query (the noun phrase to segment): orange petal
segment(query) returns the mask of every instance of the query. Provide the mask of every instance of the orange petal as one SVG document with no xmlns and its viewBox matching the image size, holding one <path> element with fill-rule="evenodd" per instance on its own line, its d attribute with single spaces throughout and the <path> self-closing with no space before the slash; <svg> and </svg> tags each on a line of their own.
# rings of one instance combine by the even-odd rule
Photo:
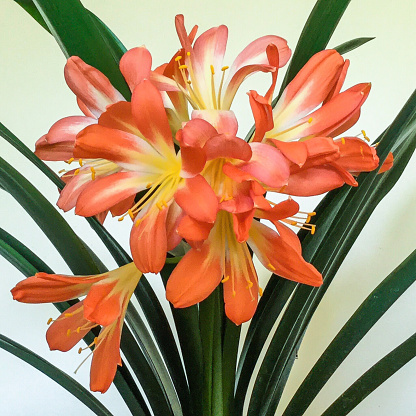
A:
<svg viewBox="0 0 416 416">
<path fill-rule="evenodd" d="M 222 278 L 222 272 L 220 264 L 219 256 L 211 251 L 212 245 L 207 242 L 199 250 L 191 249 L 177 265 L 169 278 L 166 288 L 166 297 L 176 308 L 182 308 L 190 306 L 200 302 L 206 298 L 218 285 Z"/>
</svg>

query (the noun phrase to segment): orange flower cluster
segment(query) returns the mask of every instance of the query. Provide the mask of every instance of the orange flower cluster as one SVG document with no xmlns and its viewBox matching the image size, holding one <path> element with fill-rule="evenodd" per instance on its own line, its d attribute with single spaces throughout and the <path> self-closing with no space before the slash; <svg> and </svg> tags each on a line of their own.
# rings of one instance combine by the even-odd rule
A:
<svg viewBox="0 0 416 416">
<path fill-rule="evenodd" d="M 130 217 L 133 223 L 130 236 L 130 245 L 134 263 L 100 276 L 72 277 L 40 273 L 21 282 L 12 291 L 14 298 L 23 302 L 57 302 L 85 295 L 85 299 L 60 316 L 50 327 L 47 337 L 51 349 L 69 350 L 92 328 L 98 325 L 104 327 L 96 340 L 91 373 L 91 390 L 107 391 L 120 361 L 119 348 L 121 328 L 127 305 L 142 273 L 158 273 L 164 266 L 167 254 L 184 239 L 191 247 L 177 265 L 169 279 L 166 290 L 167 299 L 176 307 L 186 307 L 204 300 L 218 285 L 223 284 L 226 315 L 238 325 L 248 320 L 254 315 L 261 292 L 252 252 L 269 271 L 291 280 L 314 286 L 322 285 L 322 277 L 318 270 L 303 259 L 299 239 L 288 225 L 315 230 L 309 222 L 313 213 L 302 213 L 292 197 L 318 195 L 346 184 L 357 187 L 354 175 L 380 168 L 375 149 L 357 137 L 333 138 L 349 129 L 358 119 L 361 107 L 370 92 L 370 83 L 359 84 L 341 92 L 349 63 L 333 50 L 325 50 L 313 56 L 290 83 L 273 109 L 271 103 L 279 68 L 288 63 L 291 53 L 285 40 L 276 36 L 264 36 L 249 44 L 237 57 L 231 67 L 223 66 L 228 33 L 227 26 L 213 27 L 196 38 L 197 26 L 186 32 L 182 15 L 175 17 L 181 48 L 169 62 L 152 70 L 152 56 L 144 46 L 126 52 L 120 62 L 120 70 L 132 92 L 131 102 L 127 102 L 102 73 L 76 57 L 70 57 L 65 68 L 65 77 L 84 115 L 67 117 L 57 122 L 36 144 L 36 155 L 45 160 L 76 161 L 80 166 L 63 174 L 66 185 L 58 198 L 58 206 L 65 211 L 75 208 L 75 213 L 85 217 L 96 216 L 103 222 L 109 210 L 115 216 Z M 238 121 L 230 108 L 237 90 L 246 77 L 256 72 L 271 73 L 272 84 L 264 96 L 255 91 L 249 91 L 249 101 L 257 129 L 248 142 L 237 137 Z M 272 203 L 265 195 L 272 192 L 282 194 L 282 203 Z M 379 171 L 387 170 L 392 164 L 391 156 Z"/>
</svg>

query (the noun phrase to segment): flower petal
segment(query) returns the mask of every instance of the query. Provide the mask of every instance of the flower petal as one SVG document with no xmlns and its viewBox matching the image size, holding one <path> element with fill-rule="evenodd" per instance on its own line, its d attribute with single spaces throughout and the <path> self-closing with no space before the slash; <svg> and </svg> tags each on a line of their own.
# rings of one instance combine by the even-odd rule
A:
<svg viewBox="0 0 416 416">
<path fill-rule="evenodd" d="M 130 245 L 132 256 L 137 268 L 144 273 L 158 273 L 163 267 L 165 262 L 167 250 L 167 239 L 166 222 L 168 209 L 164 208 L 160 210 L 154 206 L 142 219 L 137 217 L 133 226 L 130 237 Z"/>
<path fill-rule="evenodd" d="M 236 136 L 238 128 L 238 123 L 235 115 L 233 111 L 227 110 L 194 110 L 191 116 L 193 120 L 201 119 L 205 120 L 211 124 L 216 130 L 219 134 L 223 134 L 231 136 Z"/>
<path fill-rule="evenodd" d="M 146 139 L 163 154 L 174 152 L 173 142 L 168 120 L 161 95 L 155 86 L 148 80 L 144 80 L 137 86 L 133 92 L 132 99 L 132 111 L 134 119 L 139 130 Z"/>
<path fill-rule="evenodd" d="M 268 100 L 260 95 L 255 91 L 251 90 L 248 94 L 251 108 L 255 122 L 255 130 L 254 135 L 252 139 L 253 142 L 261 142 L 264 137 L 266 132 L 273 129 L 274 123 L 271 105 Z"/>
<path fill-rule="evenodd" d="M 185 215 L 180 222 L 177 229 L 178 234 L 189 242 L 202 241 L 207 239 L 214 224 L 205 222 L 198 221 L 194 219 L 188 215 Z"/>
<path fill-rule="evenodd" d="M 113 87 L 107 77 L 98 70 L 87 64 L 80 58 L 76 56 L 72 56 L 68 60 L 64 70 L 65 79 L 69 87 L 74 93 L 83 103 L 97 118 L 105 110 L 108 105 L 124 100 L 123 96 Z"/>
<path fill-rule="evenodd" d="M 150 52 L 143 46 L 128 50 L 122 57 L 120 61 L 120 70 L 123 75 L 129 86 L 131 91 L 144 79 L 148 79 L 150 75 L 152 62 L 152 58 Z"/>
<path fill-rule="evenodd" d="M 97 123 L 97 119 L 83 116 L 71 116 L 62 119 L 53 124 L 48 133 L 40 138 L 36 143 L 36 147 L 35 154 L 43 160 L 54 161 L 64 161 L 73 157 L 73 151 L 76 135 L 83 129 L 89 125 Z"/>
<path fill-rule="evenodd" d="M 108 176 L 94 180 L 90 183 L 88 187 L 84 188 L 80 194 L 76 202 L 76 214 L 86 217 L 95 215 L 119 203 L 129 197 L 146 188 L 146 184 L 148 181 L 147 176 L 141 176 L 137 173 L 129 172 L 119 172 Z"/>
<path fill-rule="evenodd" d="M 252 156 L 252 150 L 249 144 L 245 141 L 239 138 L 233 136 L 229 136 L 224 134 L 221 134 L 214 136 L 207 141 L 203 149 L 206 155 L 207 160 L 210 160 L 218 158 L 228 158 L 246 161 L 246 162 L 250 160 Z"/>
<path fill-rule="evenodd" d="M 209 223 L 214 223 L 218 209 L 218 201 L 214 192 L 205 179 L 200 174 L 192 178 L 185 179 L 176 192 L 174 197 L 177 204 L 190 216 L 197 220 Z"/>
<path fill-rule="evenodd" d="M 249 244 L 253 251 L 265 267 L 277 274 L 287 279 L 313 286 L 320 286 L 322 283 L 322 276 L 313 266 L 305 261 L 298 251 L 293 248 L 290 244 L 286 243 L 280 235 L 260 222 L 254 221 L 250 231 L 250 235 Z"/>
<path fill-rule="evenodd" d="M 176 138 L 181 146 L 187 146 L 198 147 L 202 148 L 209 139 L 214 136 L 218 134 L 217 130 L 207 121 L 201 118 L 196 118 L 191 120 L 184 125 L 182 129 L 177 132 Z"/>
<path fill-rule="evenodd" d="M 206 241 L 200 250 L 191 249 L 177 265 L 169 278 L 166 288 L 166 298 L 177 308 L 182 308 L 190 306 L 200 302 L 210 295 L 210 294 L 219 284 L 222 278 L 222 272 L 218 253 L 211 251 L 212 245 Z"/>
<path fill-rule="evenodd" d="M 109 327 L 102 330 L 98 338 L 100 342 L 95 347 L 92 360 L 90 374 L 90 387 L 91 391 L 97 391 L 104 393 L 108 390 L 115 376 L 117 370 L 117 366 L 122 364 L 120 353 L 120 345 L 121 331 L 123 323 L 123 317 L 120 317 L 114 324 Z"/>
<path fill-rule="evenodd" d="M 377 168 L 379 164 L 379 160 L 377 156 L 375 148 L 370 146 L 366 143 L 359 139 L 354 137 L 345 137 L 334 142 L 339 147 L 340 153 L 340 158 L 335 162 L 338 166 L 350 172 L 368 172 Z"/>
</svg>

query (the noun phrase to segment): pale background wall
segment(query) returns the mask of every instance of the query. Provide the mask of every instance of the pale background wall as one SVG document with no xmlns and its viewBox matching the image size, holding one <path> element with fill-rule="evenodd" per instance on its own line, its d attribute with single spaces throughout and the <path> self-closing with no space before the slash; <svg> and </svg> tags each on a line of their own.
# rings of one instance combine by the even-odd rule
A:
<svg viewBox="0 0 416 416">
<path fill-rule="evenodd" d="M 225 64 L 229 64 L 241 49 L 258 36 L 275 33 L 286 38 L 293 50 L 304 23 L 314 4 L 313 0 L 273 1 L 175 1 L 85 0 L 84 4 L 108 24 L 128 48 L 145 44 L 153 54 L 155 66 L 165 62 L 179 46 L 174 27 L 174 14 L 184 13 L 188 29 L 197 22 L 202 30 L 225 23 L 230 29 L 229 47 Z M 321 352 L 370 291 L 414 249 L 416 229 L 416 159 L 413 158 L 398 184 L 376 210 L 342 266 L 334 283 L 326 295 L 307 332 L 282 401 L 286 403 L 295 389 Z M 0 120 L 30 147 L 58 119 L 71 114 L 79 114 L 73 95 L 66 86 L 63 77 L 64 58 L 53 39 L 11 0 L 0 0 Z M 358 36 L 376 36 L 374 41 L 347 55 L 352 60 L 345 87 L 370 80 L 373 84 L 372 92 L 363 109 L 361 119 L 351 133 L 356 135 L 363 128 L 371 139 L 376 138 L 392 120 L 415 87 L 415 29 L 416 7 L 413 0 L 388 1 L 356 0 L 351 3 L 329 46 L 335 46 Z M 4 351 L 0 351 L 0 414 L 5 415 L 91 415 L 90 411 L 47 378 Z M 365 370 L 416 331 L 416 312 L 414 306 L 416 291 L 413 286 L 394 306 L 351 355 L 307 412 L 308 416 L 317 416 Z M 4 260 L 0 258 L 0 332 L 23 344 L 71 374 L 82 359 L 74 350 L 68 353 L 49 352 L 44 337 L 47 318 L 58 316 L 54 307 L 46 305 L 25 305 L 12 301 L 9 291 L 22 276 Z M 416 363 L 414 359 L 354 410 L 350 415 L 399 415 L 408 416 L 416 414 Z M 0 193 L 0 225 L 27 245 L 39 255 L 57 272 L 69 273 L 68 269 L 33 222 L 8 195 Z M 26 176 L 54 203 L 57 197 L 56 188 L 10 146 L 0 140 L 0 154 Z M 244 86 L 233 108 L 239 117 L 242 135 L 252 125 L 245 93 L 250 88 L 266 88 L 259 75 Z M 70 213 L 64 216 L 107 263 L 110 268 L 116 265 L 83 220 Z M 113 386 L 101 399 L 116 416 L 128 415 L 128 411 Z M 123 224 L 110 220 L 107 225 L 124 246 L 128 247 L 128 221 Z M 89 362 L 74 377 L 84 385 L 88 384 Z M 317 200 L 302 207 L 311 210 Z"/>
</svg>

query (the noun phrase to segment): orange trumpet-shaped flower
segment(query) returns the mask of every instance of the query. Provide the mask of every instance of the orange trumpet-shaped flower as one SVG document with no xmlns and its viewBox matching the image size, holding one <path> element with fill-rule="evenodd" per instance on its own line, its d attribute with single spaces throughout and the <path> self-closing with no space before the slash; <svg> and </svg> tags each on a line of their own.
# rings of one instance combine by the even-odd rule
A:
<svg viewBox="0 0 416 416">
<path fill-rule="evenodd" d="M 69 276 L 39 273 L 20 282 L 11 290 L 14 299 L 26 303 L 38 303 L 61 302 L 86 295 L 85 299 L 70 307 L 55 320 L 50 319 L 51 325 L 46 334 L 47 341 L 51 350 L 68 351 L 80 341 L 90 330 L 99 325 L 103 326 L 100 333 L 89 347 L 94 347 L 90 376 L 90 387 L 92 391 L 99 391 L 103 393 L 108 390 L 116 374 L 117 366 L 122 364 L 119 350 L 122 326 L 129 300 L 141 277 L 142 273 L 135 267 L 134 262 L 112 271 L 94 276 Z"/>
<path fill-rule="evenodd" d="M 222 282 L 224 289 L 225 312 L 229 319 L 238 325 L 251 319 L 256 309 L 259 295 L 261 291 L 249 247 L 267 269 L 290 280 L 314 286 L 322 285 L 322 276 L 314 267 L 302 258 L 300 243 L 295 233 L 282 223 L 298 224 L 298 220 L 289 219 L 298 213 L 299 205 L 291 199 L 272 206 L 258 193 L 264 191 L 257 185 L 252 185 L 249 192 L 254 202 L 250 209 L 247 201 L 230 200 L 222 203 L 214 225 L 198 222 L 187 216 L 179 223 L 178 231 L 193 247 L 177 265 L 169 279 L 166 289 L 166 297 L 176 307 L 186 307 L 202 301 Z M 275 230 L 253 219 L 253 217 L 271 220 Z"/>
</svg>

